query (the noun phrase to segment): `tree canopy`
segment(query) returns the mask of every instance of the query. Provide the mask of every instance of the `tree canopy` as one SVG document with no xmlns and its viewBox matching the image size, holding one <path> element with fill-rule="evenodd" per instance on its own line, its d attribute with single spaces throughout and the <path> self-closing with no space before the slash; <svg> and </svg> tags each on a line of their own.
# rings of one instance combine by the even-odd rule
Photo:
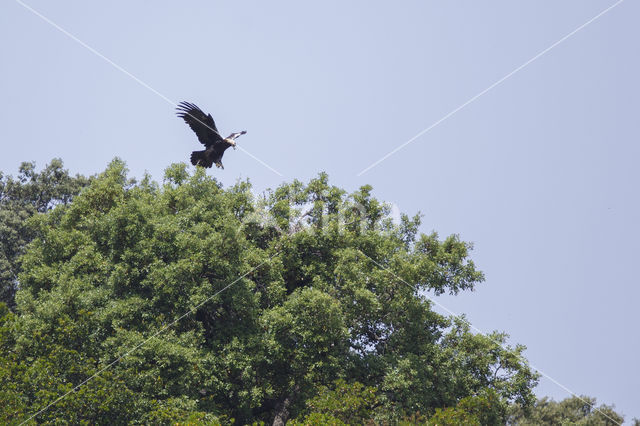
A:
<svg viewBox="0 0 640 426">
<path fill-rule="evenodd" d="M 420 216 L 404 216 L 394 224 L 388 206 L 372 197 L 372 187 L 364 186 L 351 194 L 330 184 L 324 172 L 305 184 L 296 180 L 255 196 L 247 180 L 226 188 L 202 170 L 175 163 L 167 169 L 162 184 L 146 176 L 139 182 L 129 178 L 124 162 L 116 159 L 97 178 L 70 178 L 57 161 L 37 175 L 29 162 L 21 172 L 25 178 L 0 180 L 1 208 L 17 205 L 29 212 L 3 241 L 10 283 L 18 283 L 15 314 L 5 308 L 0 313 L 0 400 L 0 422 L 57 422 L 101 424 L 144 423 L 253 423 L 332 424 L 420 422 L 438 424 L 483 424 L 507 421 L 508 408 L 516 403 L 523 414 L 535 406 L 533 391 L 538 379 L 523 357 L 524 346 L 509 346 L 505 333 L 473 334 L 465 320 L 435 313 L 427 296 L 473 290 L 484 278 L 469 257 L 471 245 L 455 235 L 419 234 Z M 47 179 L 58 191 L 35 196 L 39 184 Z M 28 195 L 15 195 L 17 187 Z"/>
<path fill-rule="evenodd" d="M 17 288 L 18 276 L 21 271 L 20 257 L 23 253 L 27 244 L 34 235 L 26 225 L 27 219 L 37 213 L 43 213 L 60 204 L 65 205 L 69 203 L 90 180 L 80 175 L 73 177 L 63 167 L 62 160 L 55 159 L 37 174 L 34 162 L 25 162 L 20 165 L 18 177 L 6 176 L 0 171 L 0 302 L 4 302 L 12 309 L 15 304 L 14 298 Z"/>
<path fill-rule="evenodd" d="M 624 419 L 621 415 L 615 412 L 613 407 L 603 404 L 596 406 L 596 399 L 588 396 L 573 396 L 557 402 L 545 397 L 537 401 L 529 410 L 523 411 L 521 407 L 515 404 L 509 408 L 508 419 L 509 424 L 528 426 L 544 424 L 553 425 L 568 425 L 585 426 L 606 425 L 613 426 L 622 423 Z M 633 424 L 637 426 L 640 422 L 636 419 L 633 419 Z"/>
</svg>

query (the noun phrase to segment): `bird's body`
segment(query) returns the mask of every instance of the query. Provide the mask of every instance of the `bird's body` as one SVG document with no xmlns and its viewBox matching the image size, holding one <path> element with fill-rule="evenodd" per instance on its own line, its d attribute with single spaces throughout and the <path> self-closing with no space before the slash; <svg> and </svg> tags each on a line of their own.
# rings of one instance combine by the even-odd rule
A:
<svg viewBox="0 0 640 426">
<path fill-rule="evenodd" d="M 191 155 L 191 163 L 195 166 L 200 166 L 208 168 L 214 164 L 218 167 L 224 169 L 221 160 L 225 150 L 231 147 L 236 147 L 235 139 L 247 131 L 233 133 L 226 138 L 222 138 L 211 115 L 205 113 L 198 107 L 192 103 L 182 102 L 177 106 L 178 114 L 191 128 L 196 134 L 200 142 L 205 146 L 206 150 L 197 151 L 193 151 Z"/>
</svg>

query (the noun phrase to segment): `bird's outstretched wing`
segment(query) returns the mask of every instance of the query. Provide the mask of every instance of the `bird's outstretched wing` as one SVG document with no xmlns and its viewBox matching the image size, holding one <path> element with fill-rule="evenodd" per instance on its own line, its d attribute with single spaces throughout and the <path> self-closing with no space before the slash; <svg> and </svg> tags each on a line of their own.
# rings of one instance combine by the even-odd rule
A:
<svg viewBox="0 0 640 426">
<path fill-rule="evenodd" d="M 181 102 L 176 109 L 178 110 L 177 115 L 185 121 L 196 134 L 201 143 L 208 147 L 223 139 L 220 135 L 216 127 L 214 120 L 210 114 L 206 114 L 198 107 L 194 104 L 186 102 Z"/>
</svg>

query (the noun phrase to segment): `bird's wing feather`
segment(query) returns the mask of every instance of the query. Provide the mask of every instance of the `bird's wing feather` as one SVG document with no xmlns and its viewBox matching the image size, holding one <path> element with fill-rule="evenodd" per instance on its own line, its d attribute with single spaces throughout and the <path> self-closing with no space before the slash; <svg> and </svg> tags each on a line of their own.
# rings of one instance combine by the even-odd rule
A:
<svg viewBox="0 0 640 426">
<path fill-rule="evenodd" d="M 177 115 L 185 121 L 196 134 L 200 142 L 207 147 L 219 142 L 223 139 L 218 132 L 215 122 L 210 114 L 206 114 L 198 107 L 194 104 L 186 102 L 181 102 L 176 109 L 178 110 Z"/>
</svg>

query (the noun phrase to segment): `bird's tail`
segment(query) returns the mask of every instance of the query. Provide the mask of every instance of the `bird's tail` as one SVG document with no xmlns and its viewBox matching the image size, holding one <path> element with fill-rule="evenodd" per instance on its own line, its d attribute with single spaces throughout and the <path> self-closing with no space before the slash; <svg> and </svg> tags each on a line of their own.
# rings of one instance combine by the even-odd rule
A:
<svg viewBox="0 0 640 426">
<path fill-rule="evenodd" d="M 191 162 L 194 166 L 211 167 L 211 163 L 209 162 L 208 164 L 207 158 L 205 154 L 205 150 L 201 150 L 203 151 L 193 151 L 191 155 Z"/>
</svg>

